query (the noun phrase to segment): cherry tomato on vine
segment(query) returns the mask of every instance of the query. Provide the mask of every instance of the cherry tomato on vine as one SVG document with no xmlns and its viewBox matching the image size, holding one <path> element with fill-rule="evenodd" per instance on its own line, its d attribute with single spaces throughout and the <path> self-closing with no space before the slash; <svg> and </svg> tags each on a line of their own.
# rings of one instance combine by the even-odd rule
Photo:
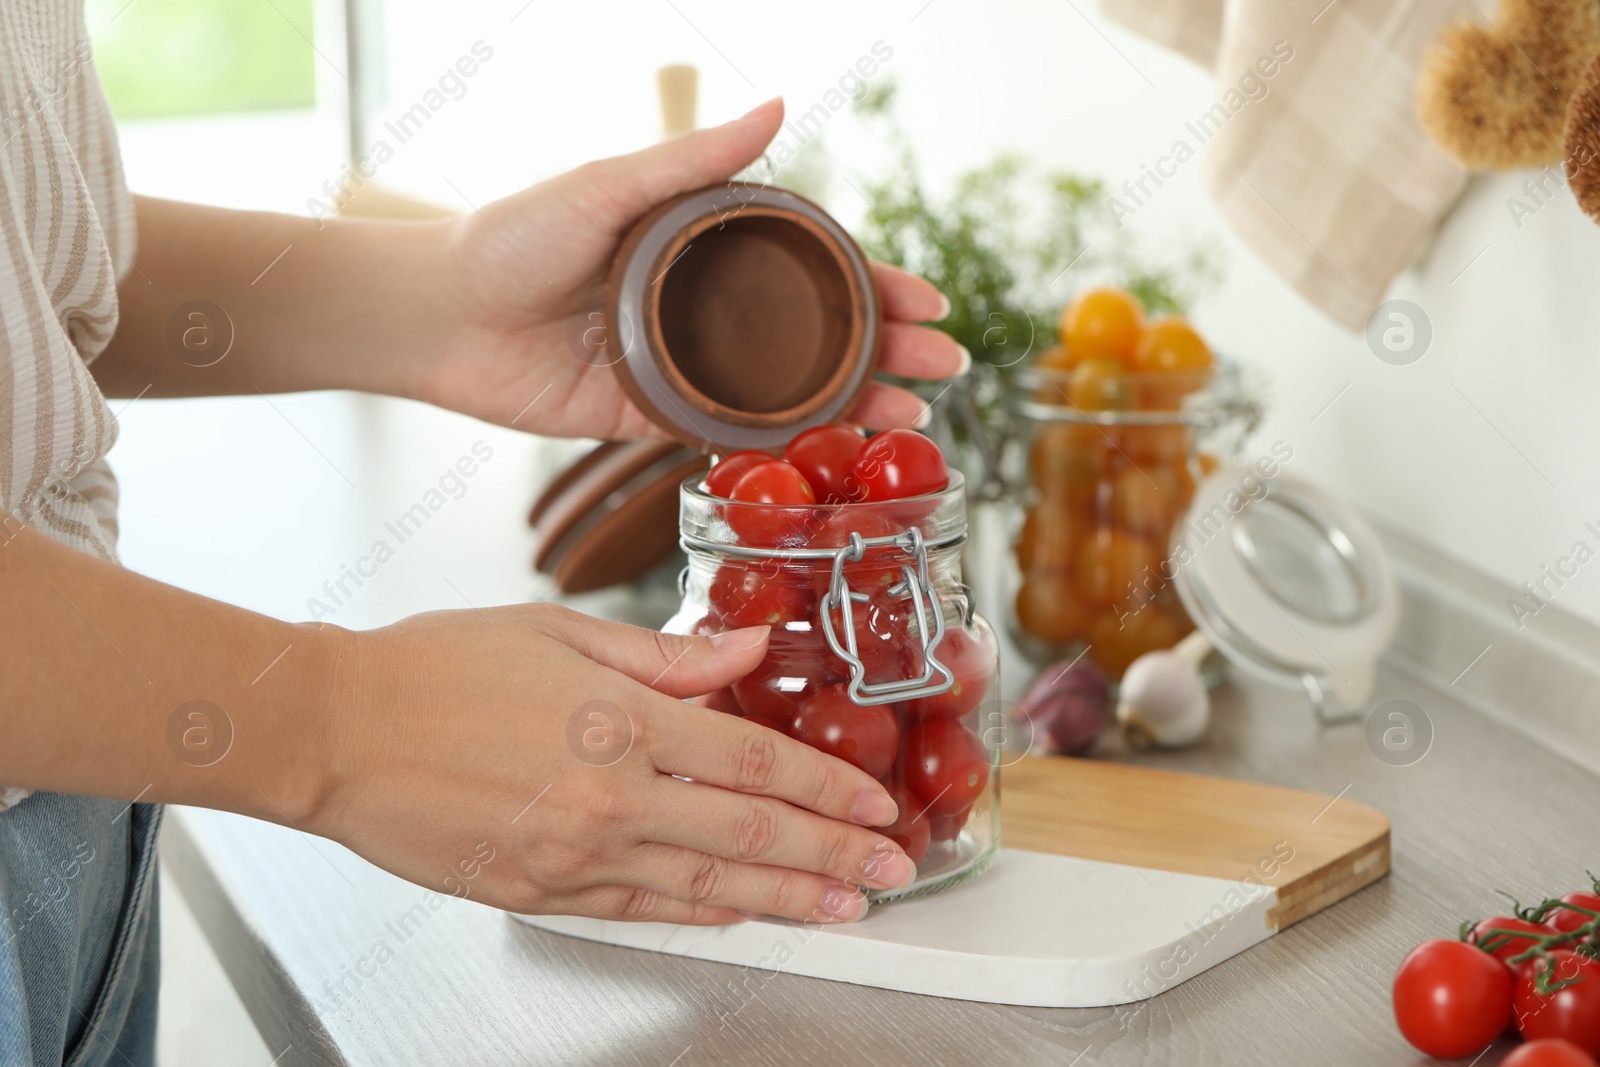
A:
<svg viewBox="0 0 1600 1067">
<path fill-rule="evenodd" d="M 1431 940 L 1418 945 L 1403 959 L 1393 984 L 1393 1007 L 1400 1032 L 1414 1047 L 1432 1056 L 1449 1059 L 1475 1055 L 1498 1037 L 1511 1015 L 1513 980 L 1511 971 L 1497 959 L 1473 945 L 1455 940 Z"/>
<path fill-rule="evenodd" d="M 878 831 L 895 842 L 915 864 L 920 862 L 926 855 L 930 846 L 931 836 L 929 817 L 921 811 L 923 807 L 905 787 L 897 784 L 886 785 L 886 790 L 899 808 L 898 821 Z"/>
<path fill-rule="evenodd" d="M 970 807 L 987 784 L 989 774 L 988 755 L 979 742 L 957 719 L 929 719 L 914 726 L 907 732 L 904 743 L 904 777 L 906 784 L 927 807 L 928 814 L 933 816 L 956 814 Z"/>
<path fill-rule="evenodd" d="M 821 751 L 847 761 L 876 778 L 886 775 L 894 764 L 899 742 L 899 728 L 893 711 L 888 706 L 861 706 L 854 703 L 842 685 L 829 686 L 802 702 L 791 733 L 797 739 Z"/>
<path fill-rule="evenodd" d="M 1530 948 L 1537 938 L 1550 936 L 1559 932 L 1548 925 L 1508 916 L 1494 916 L 1480 921 L 1474 926 L 1467 939 L 1471 943 L 1484 949 L 1497 958 L 1506 961 Z M 1491 934 L 1493 930 L 1511 931 L 1525 936 Z"/>
<path fill-rule="evenodd" d="M 946 630 L 944 639 L 934 651 L 934 656 L 956 676 L 952 687 L 942 694 L 922 698 L 908 702 L 908 711 L 918 719 L 959 719 L 977 708 L 987 693 L 992 679 L 995 660 L 995 651 L 992 639 L 984 632 L 953 628 Z"/>
<path fill-rule="evenodd" d="M 751 545 L 769 547 L 806 539 L 810 533 L 808 515 L 797 516 L 790 508 L 816 504 L 816 498 L 811 486 L 794 466 L 784 461 L 770 459 L 751 468 L 740 477 L 731 490 L 730 499 L 736 502 L 779 505 L 773 509 L 728 507 L 726 513 L 729 525 L 743 542 Z"/>
<path fill-rule="evenodd" d="M 1526 1039 L 1559 1038 L 1572 1042 L 1592 1055 L 1600 1055 L 1600 961 L 1564 949 L 1551 949 L 1546 957 L 1536 958 L 1520 970 L 1515 989 L 1515 1010 L 1519 1030 Z M 1549 994 L 1538 990 L 1539 978 L 1548 971 Z"/>
<path fill-rule="evenodd" d="M 1600 913 L 1600 895 L 1591 892 L 1577 891 L 1565 895 L 1559 899 L 1564 903 L 1585 910 L 1580 911 L 1569 908 L 1558 908 L 1546 916 L 1545 923 L 1561 933 L 1569 932 L 1593 920 L 1595 918 L 1584 911 Z"/>
<path fill-rule="evenodd" d="M 864 499 L 871 501 L 901 499 L 941 491 L 948 485 L 949 477 L 944 458 L 937 445 L 924 435 L 908 429 L 893 429 L 873 436 L 860 451 L 853 468 L 854 474 L 864 489 Z"/>
<path fill-rule="evenodd" d="M 1514 1050 L 1501 1062 L 1501 1067 L 1597 1067 L 1595 1058 L 1571 1042 L 1553 1038 L 1542 1038 L 1525 1043 Z"/>
<path fill-rule="evenodd" d="M 865 435 L 856 428 L 835 424 L 813 427 L 797 435 L 784 450 L 783 459 L 795 466 L 806 479 L 821 502 L 828 504 L 843 504 L 861 499 L 864 488 L 854 474 L 853 466 L 866 441 Z"/>
<path fill-rule="evenodd" d="M 751 450 L 735 451 L 715 462 L 705 477 L 704 486 L 706 492 L 719 497 L 728 498 L 734 486 L 742 476 L 755 466 L 772 461 L 775 457 L 765 451 Z"/>
</svg>

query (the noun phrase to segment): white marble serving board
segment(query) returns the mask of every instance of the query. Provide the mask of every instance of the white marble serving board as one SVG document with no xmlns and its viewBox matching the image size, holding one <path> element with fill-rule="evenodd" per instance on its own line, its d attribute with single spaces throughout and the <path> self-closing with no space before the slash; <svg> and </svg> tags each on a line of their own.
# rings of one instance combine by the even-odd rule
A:
<svg viewBox="0 0 1600 1067">
<path fill-rule="evenodd" d="M 990 871 L 969 882 L 926 897 L 875 907 L 859 922 L 824 926 L 765 919 L 720 928 L 617 922 L 566 916 L 511 916 L 536 927 L 589 940 L 749 967 L 749 981 L 756 984 L 781 972 L 955 999 L 1043 1007 L 1086 1007 L 1125 1004 L 1154 996 L 1271 936 L 1270 914 L 1279 896 L 1272 887 L 1094 860 L 1004 848 Z"/>
</svg>

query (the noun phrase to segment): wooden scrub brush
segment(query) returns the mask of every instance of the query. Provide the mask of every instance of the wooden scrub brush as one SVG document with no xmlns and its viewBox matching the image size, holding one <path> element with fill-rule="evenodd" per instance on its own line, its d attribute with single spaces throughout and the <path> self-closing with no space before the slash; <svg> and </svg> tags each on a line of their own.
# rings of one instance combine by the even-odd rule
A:
<svg viewBox="0 0 1600 1067">
<path fill-rule="evenodd" d="M 1570 188 L 1579 206 L 1594 221 L 1600 224 L 1600 54 L 1586 68 L 1582 79 L 1570 102 L 1565 129 L 1565 170 Z"/>
<path fill-rule="evenodd" d="M 1471 21 L 1446 25 L 1425 56 L 1416 87 L 1416 107 L 1423 129 L 1442 150 L 1468 170 L 1502 170 L 1550 165 L 1563 159 L 1563 141 L 1568 129 L 1568 103 L 1600 47 L 1600 4 L 1593 0 L 1503 0 L 1491 26 Z"/>
</svg>

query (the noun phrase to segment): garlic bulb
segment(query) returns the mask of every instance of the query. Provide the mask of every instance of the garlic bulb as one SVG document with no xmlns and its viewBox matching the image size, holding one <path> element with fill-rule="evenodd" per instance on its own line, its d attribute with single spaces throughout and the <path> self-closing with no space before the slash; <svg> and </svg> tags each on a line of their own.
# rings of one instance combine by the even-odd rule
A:
<svg viewBox="0 0 1600 1067">
<path fill-rule="evenodd" d="M 1121 682 L 1117 716 L 1131 746 L 1138 748 L 1158 747 L 1177 748 L 1194 744 L 1205 734 L 1210 720 L 1209 698 L 1199 674 L 1198 664 L 1210 650 L 1209 643 L 1197 629 L 1172 649 L 1146 653 L 1129 666 Z"/>
</svg>

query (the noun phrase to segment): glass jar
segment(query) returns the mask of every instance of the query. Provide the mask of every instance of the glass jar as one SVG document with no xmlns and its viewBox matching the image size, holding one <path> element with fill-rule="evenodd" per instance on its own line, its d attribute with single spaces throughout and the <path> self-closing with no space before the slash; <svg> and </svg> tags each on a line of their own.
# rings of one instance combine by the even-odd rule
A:
<svg viewBox="0 0 1600 1067">
<path fill-rule="evenodd" d="M 1212 371 L 1182 375 L 1125 375 L 1089 390 L 1068 371 L 1035 366 L 1017 372 L 1012 407 L 1018 418 L 1027 466 L 1013 546 L 1015 561 L 1010 631 L 1019 650 L 1040 665 L 1082 652 L 1115 678 L 1143 653 L 1173 646 L 1194 627 L 1177 594 L 1169 553 L 1173 532 L 1186 513 L 1198 482 L 1238 450 L 1260 415 L 1245 393 L 1235 364 L 1219 363 Z"/>
<path fill-rule="evenodd" d="M 869 892 L 871 903 L 926 894 L 983 872 L 999 849 L 998 741 L 1001 735 L 997 640 L 962 583 L 960 553 L 968 532 L 964 481 L 954 472 L 941 493 L 895 501 L 794 507 L 729 501 L 707 495 L 696 476 L 681 484 L 680 540 L 688 555 L 682 607 L 665 630 L 706 635 L 763 623 L 772 626 L 767 656 L 749 676 L 709 697 L 710 706 L 781 732 L 854 764 L 883 782 L 900 807 L 900 821 L 885 830 L 917 865 L 917 878 L 904 888 Z"/>
</svg>

